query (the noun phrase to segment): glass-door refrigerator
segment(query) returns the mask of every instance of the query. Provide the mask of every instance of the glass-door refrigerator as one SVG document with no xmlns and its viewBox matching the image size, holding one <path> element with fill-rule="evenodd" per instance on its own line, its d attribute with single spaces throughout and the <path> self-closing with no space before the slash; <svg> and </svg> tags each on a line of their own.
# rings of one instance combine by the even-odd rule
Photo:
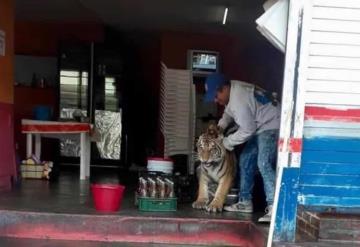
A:
<svg viewBox="0 0 360 247">
<path fill-rule="evenodd" d="M 123 161 L 122 156 L 122 109 L 121 105 L 122 71 L 122 65 L 121 56 L 113 50 L 104 48 L 104 46 L 91 44 L 67 44 L 62 46 L 59 57 L 59 117 L 61 121 L 73 121 L 90 122 L 94 127 L 94 132 L 92 133 L 91 166 L 121 166 Z M 69 164 L 78 164 L 78 159 L 80 152 L 79 140 L 72 138 L 66 137 L 61 139 L 60 144 L 60 153 L 62 162 Z"/>
</svg>

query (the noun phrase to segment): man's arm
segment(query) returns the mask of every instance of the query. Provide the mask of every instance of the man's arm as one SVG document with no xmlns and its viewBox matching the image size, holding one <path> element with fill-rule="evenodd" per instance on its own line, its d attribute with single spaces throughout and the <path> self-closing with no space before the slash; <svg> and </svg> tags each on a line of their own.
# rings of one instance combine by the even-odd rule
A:
<svg viewBox="0 0 360 247">
<path fill-rule="evenodd" d="M 252 112 L 248 104 L 243 102 L 238 105 L 237 105 L 235 109 L 234 120 L 235 122 L 239 127 L 237 131 L 227 137 L 224 138 L 223 143 L 226 149 L 231 151 L 234 147 L 235 146 L 243 143 L 250 139 L 255 133 L 256 132 L 256 128 L 255 117 Z"/>
</svg>

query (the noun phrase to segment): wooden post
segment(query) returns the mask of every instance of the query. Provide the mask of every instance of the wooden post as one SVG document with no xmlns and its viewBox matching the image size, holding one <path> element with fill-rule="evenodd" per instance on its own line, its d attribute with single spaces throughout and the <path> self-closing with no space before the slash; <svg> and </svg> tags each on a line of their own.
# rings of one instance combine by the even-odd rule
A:
<svg viewBox="0 0 360 247">
<path fill-rule="evenodd" d="M 286 56 L 284 73 L 283 92 L 283 98 L 281 120 L 278 157 L 277 166 L 277 178 L 272 217 L 270 226 L 267 246 L 271 246 L 273 241 L 286 241 L 291 242 L 295 241 L 297 204 L 297 187 L 299 172 L 301 154 L 304 112 L 304 92 L 305 74 L 304 65 L 306 62 L 302 57 L 307 54 L 306 39 L 307 39 L 309 10 L 306 6 L 309 6 L 309 1 L 303 0 L 290 0 L 289 7 L 287 40 L 286 47 Z"/>
</svg>

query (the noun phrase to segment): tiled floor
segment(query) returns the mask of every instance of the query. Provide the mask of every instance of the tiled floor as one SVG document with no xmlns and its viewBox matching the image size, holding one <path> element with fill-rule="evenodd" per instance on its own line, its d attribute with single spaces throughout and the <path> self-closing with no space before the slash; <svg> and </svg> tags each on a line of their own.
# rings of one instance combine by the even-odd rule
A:
<svg viewBox="0 0 360 247">
<path fill-rule="evenodd" d="M 0 210 L 9 210 L 33 212 L 43 212 L 67 214 L 76 214 L 97 215 L 102 213 L 97 212 L 94 208 L 90 191 L 90 181 L 79 181 L 78 176 L 76 172 L 63 172 L 57 181 L 50 182 L 43 180 L 22 180 L 11 192 L 0 193 Z M 244 221 L 255 221 L 262 213 L 252 215 L 236 213 L 224 212 L 215 214 L 199 210 L 192 209 L 190 203 L 178 204 L 178 210 L 175 212 L 141 212 L 134 204 L 134 193 L 137 174 L 126 174 L 121 180 L 126 187 L 124 199 L 120 210 L 112 215 L 126 216 L 157 217 L 175 218 L 224 219 Z M 77 241 L 37 240 L 0 238 L 0 246 L 4 247 L 13 246 L 45 247 L 50 246 L 60 247 L 77 246 Z M 149 246 L 178 246 L 173 245 L 118 243 L 81 242 L 82 247 L 125 246 L 132 246 L 136 247 Z M 110 181 L 117 177 L 116 172 L 111 172 L 104 176 Z M 263 225 L 257 225 L 265 235 L 268 229 L 268 224 Z"/>
<path fill-rule="evenodd" d="M 0 194 L 0 210 L 8 210 L 38 212 L 44 212 L 68 214 L 85 214 L 96 215 L 101 214 L 94 209 L 90 191 L 90 181 L 79 181 L 77 172 L 72 171 L 62 172 L 58 180 L 53 182 L 42 180 L 24 180 L 10 192 L 4 192 Z M 134 192 L 137 175 L 136 173 L 130 173 L 123 176 L 121 180 L 126 187 L 125 196 L 120 210 L 113 215 L 126 216 L 130 216 L 178 218 L 224 219 L 256 222 L 256 220 L 262 213 L 260 212 L 252 215 L 226 212 L 212 214 L 202 211 L 192 209 L 190 203 L 178 204 L 178 210 L 175 212 L 140 212 L 134 204 Z M 182 245 L 171 245 L 131 243 L 111 243 L 84 241 L 42 240 L 25 239 L 0 238 L 0 247 L 9 247 L 13 246 L 20 247 L 67 247 L 80 245 L 84 247 L 113 247 L 117 246 L 122 247 L 132 246 L 136 247 L 149 246 L 172 246 L 176 247 Z M 311 243 L 298 243 L 294 244 L 286 243 L 278 243 L 274 245 L 278 247 L 315 246 L 323 247 L 328 246 L 338 246 L 340 243 L 322 242 Z M 105 181 L 113 181 L 118 177 L 117 172 L 111 171 L 106 174 L 101 174 Z M 268 224 L 255 224 L 266 235 L 268 228 Z M 346 243 L 342 243 L 341 246 L 355 246 L 352 244 Z M 95 169 L 93 175 L 99 175 Z"/>
<path fill-rule="evenodd" d="M 90 185 L 89 181 L 79 181 L 76 173 L 66 172 L 61 175 L 58 181 L 52 182 L 44 180 L 23 180 L 19 186 L 15 187 L 12 191 L 0 194 L 0 209 L 39 212 L 46 212 L 74 214 L 99 214 L 93 206 L 90 190 Z M 218 213 L 208 213 L 204 211 L 192 209 L 190 203 L 184 204 L 178 204 L 178 210 L 175 212 L 140 212 L 134 204 L 134 191 L 135 187 L 131 181 L 126 186 L 124 199 L 121 208 L 116 214 L 130 216 L 148 216 L 169 217 L 204 218 L 229 219 L 236 219 L 249 221 L 258 218 L 262 214 L 246 214 L 226 212 Z"/>
</svg>

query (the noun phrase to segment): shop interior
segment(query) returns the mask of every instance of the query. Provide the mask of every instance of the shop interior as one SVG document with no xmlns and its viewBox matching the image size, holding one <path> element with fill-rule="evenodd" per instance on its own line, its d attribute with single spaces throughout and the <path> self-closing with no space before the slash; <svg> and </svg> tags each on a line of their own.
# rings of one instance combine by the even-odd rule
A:
<svg viewBox="0 0 360 247">
<path fill-rule="evenodd" d="M 205 91 L 204 82 L 208 74 L 217 71 L 223 73 L 230 79 L 250 82 L 276 94 L 280 102 L 285 54 L 258 30 L 256 20 L 265 13 L 264 0 L 158 1 L 129 1 L 63 0 L 59 1 L 31 0 L 16 0 L 14 34 L 14 112 L 17 176 L 14 180 L 14 189 L 5 196 L 0 198 L 0 208 L 26 211 L 74 214 L 98 214 L 94 208 L 89 184 L 102 183 L 120 183 L 126 187 L 121 209 L 114 215 L 166 217 L 205 218 L 251 221 L 260 215 L 241 215 L 230 213 L 210 214 L 192 209 L 191 202 L 195 200 L 197 185 L 195 168 L 198 163 L 194 157 L 196 140 L 209 123 L 218 121 L 223 110 L 214 103 L 206 103 L 203 99 Z M 23 119 L 64 122 L 88 123 L 92 125 L 89 152 L 90 170 L 85 180 L 80 180 L 81 138 L 64 135 L 41 137 L 41 157 L 34 157 L 42 161 L 52 161 L 52 166 L 48 178 L 34 179 L 22 177 L 21 166 L 29 158 L 28 135 L 24 134 L 22 123 Z M 150 157 L 172 158 L 173 164 L 172 174 L 176 183 L 177 212 L 140 212 L 135 204 L 139 175 L 146 172 Z M 174 108 L 176 115 L 182 116 L 181 121 L 172 127 L 166 124 L 164 113 L 169 107 L 168 103 L 178 97 L 189 101 L 180 108 Z M 175 95 L 163 90 L 172 77 L 178 75 L 174 80 L 181 80 L 181 75 L 189 75 L 187 91 L 176 91 Z M 257 175 L 254 200 L 255 211 L 262 213 L 265 206 L 261 177 Z M 188 126 L 184 127 L 184 117 L 189 122 Z M 187 135 L 179 133 L 183 126 Z M 211 60 L 203 63 L 199 61 L 205 58 Z"/>
</svg>

